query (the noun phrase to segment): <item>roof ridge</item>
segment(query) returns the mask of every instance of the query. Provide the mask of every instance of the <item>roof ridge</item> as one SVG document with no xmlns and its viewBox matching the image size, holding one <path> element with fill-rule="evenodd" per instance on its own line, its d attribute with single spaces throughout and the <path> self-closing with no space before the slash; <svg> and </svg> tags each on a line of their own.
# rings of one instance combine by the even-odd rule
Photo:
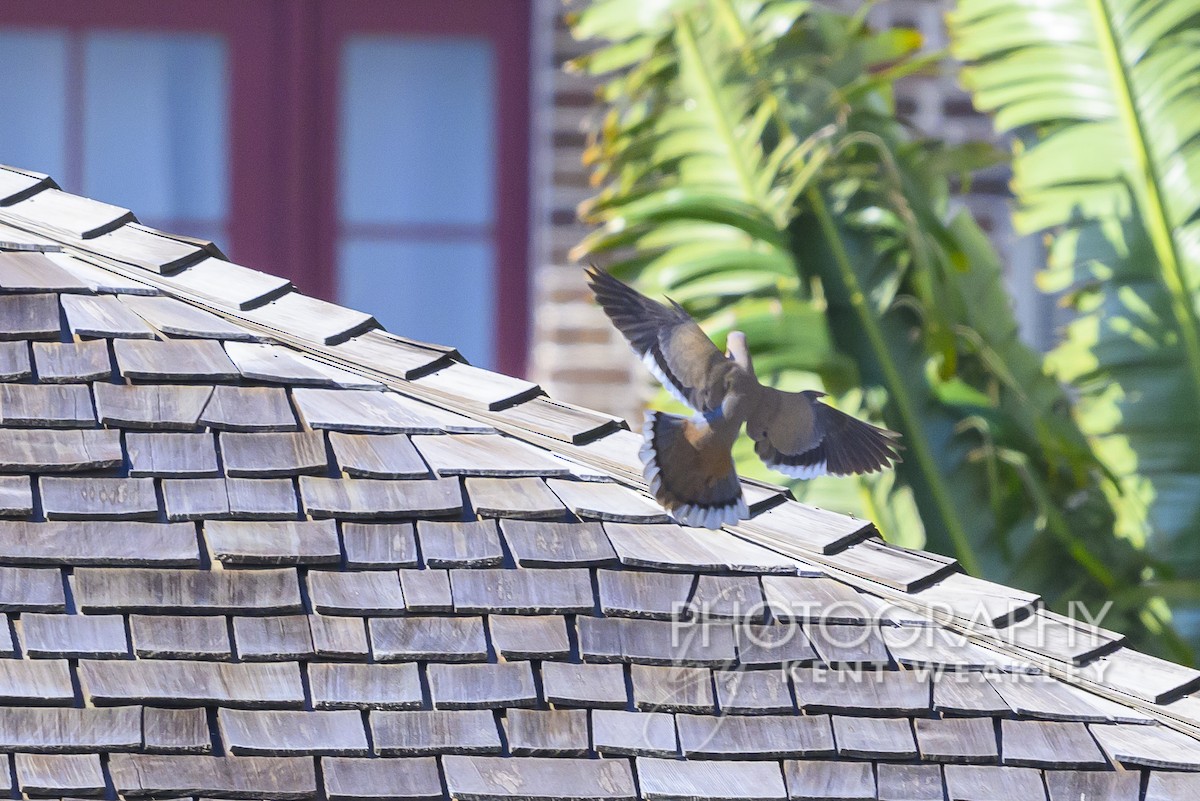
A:
<svg viewBox="0 0 1200 801">
<path fill-rule="evenodd" d="M 29 240 L 10 244 L 29 250 L 57 251 L 129 282 L 124 291 L 134 292 L 138 286 L 210 313 L 327 366 L 361 375 L 399 394 L 469 418 L 605 476 L 649 497 L 636 454 L 640 439 L 623 420 L 552 399 L 537 384 L 469 365 L 454 348 L 415 341 L 385 331 L 373 316 L 302 294 L 289 281 L 230 262 L 212 242 L 174 235 L 141 225 L 131 211 L 63 192 L 49 176 L 0 166 L 0 240 L 24 232 Z M 796 502 L 786 488 L 743 478 L 754 518 L 724 530 L 731 536 L 795 560 L 798 566 L 813 565 L 834 579 L 958 633 L 990 651 L 1021 660 L 1069 684 L 1149 714 L 1194 737 L 1200 737 L 1200 714 L 1165 709 L 1164 705 L 1200 684 L 1200 672 L 1150 699 L 1128 688 L 1104 683 L 1102 671 L 1090 678 L 1061 658 L 1006 642 L 1003 633 L 1015 622 L 1042 614 L 1040 597 L 960 574 L 956 560 L 883 543 L 872 523 Z M 950 589 L 982 606 L 989 595 L 1010 601 L 990 623 L 992 634 L 943 604 Z M 1129 650 L 1115 640 L 1090 654 L 1084 668 Z M 532 403 L 542 415 L 557 415 L 560 423 L 538 427 L 536 414 L 523 408 Z M 288 328 L 289 321 L 304 320 L 309 324 L 319 316 L 322 327 Z"/>
</svg>

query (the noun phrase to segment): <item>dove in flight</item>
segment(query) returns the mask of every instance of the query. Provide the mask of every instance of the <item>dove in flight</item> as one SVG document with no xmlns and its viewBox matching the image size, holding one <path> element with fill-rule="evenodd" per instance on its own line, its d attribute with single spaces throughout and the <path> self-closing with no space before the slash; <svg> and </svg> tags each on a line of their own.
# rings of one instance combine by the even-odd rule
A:
<svg viewBox="0 0 1200 801">
<path fill-rule="evenodd" d="M 640 456 L 644 466 L 643 475 L 658 502 L 681 524 L 715 529 L 750 516 L 732 456 L 732 447 L 744 423 L 758 455 L 768 467 L 794 478 L 807 479 L 827 474 L 836 476 L 877 472 L 900 462 L 898 433 L 860 421 L 819 401 L 826 394 L 818 391 L 786 392 L 758 383 L 743 332 L 731 332 L 727 341 L 728 353 L 723 355 L 687 312 L 672 300 L 668 306 L 646 297 L 593 265 L 587 271 L 590 286 L 602 308 L 654 376 L 681 402 L 698 413 L 691 418 L 655 411 L 646 412 Z"/>
</svg>

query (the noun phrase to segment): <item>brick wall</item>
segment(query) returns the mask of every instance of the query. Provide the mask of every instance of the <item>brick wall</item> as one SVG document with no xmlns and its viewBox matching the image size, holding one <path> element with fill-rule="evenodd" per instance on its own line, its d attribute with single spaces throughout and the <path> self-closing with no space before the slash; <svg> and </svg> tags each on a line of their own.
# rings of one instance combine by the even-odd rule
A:
<svg viewBox="0 0 1200 801">
<path fill-rule="evenodd" d="M 572 40 L 556 4 L 553 23 L 552 56 L 547 94 L 553 98 L 551 129 L 552 153 L 547 207 L 548 228 L 543 237 L 544 258 L 534 273 L 534 332 L 530 376 L 558 398 L 627 417 L 639 424 L 641 408 L 652 390 L 652 381 L 591 299 L 579 265 L 570 262 L 568 252 L 588 230 L 574 215 L 578 203 L 593 194 L 581 158 L 589 124 L 595 115 L 594 80 L 560 69 L 563 63 L 584 51 L 586 46 Z M 1008 220 L 1008 168 L 999 167 L 977 177 L 964 201 L 1001 249 L 1017 316 L 1026 340 L 1039 347 L 1048 347 L 1056 320 L 1052 303 L 1032 286 L 1042 255 L 1036 239 L 1015 237 Z M 968 97 L 958 88 L 954 74 L 908 78 L 897 95 L 900 112 L 918 128 L 952 141 L 993 138 L 991 122 L 973 111 Z M 904 25 L 920 28 L 930 49 L 945 47 L 944 11 L 953 4 L 944 0 L 895 0 L 875 8 L 870 17 L 875 26 Z M 581 0 L 576 0 L 565 7 L 577 7 Z"/>
</svg>

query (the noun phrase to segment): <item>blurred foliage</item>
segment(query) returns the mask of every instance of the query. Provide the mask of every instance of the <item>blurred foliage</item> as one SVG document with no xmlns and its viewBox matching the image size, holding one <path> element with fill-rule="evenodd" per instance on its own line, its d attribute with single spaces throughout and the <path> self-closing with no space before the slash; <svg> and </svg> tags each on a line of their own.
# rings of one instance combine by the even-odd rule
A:
<svg viewBox="0 0 1200 801">
<path fill-rule="evenodd" d="M 1117 531 L 1166 565 L 1155 588 L 1194 611 L 1200 607 L 1200 360 L 1200 6 L 1193 0 L 1043 0 L 1035 3 L 962 0 L 949 20 L 955 56 L 966 62 L 962 78 L 979 109 L 994 113 L 997 129 L 1017 134 L 1013 188 L 1018 202 L 1013 221 L 1023 233 L 1052 229 L 1045 288 L 1064 291 L 1076 314 L 1065 340 L 1048 362 L 1055 374 L 1078 389 L 1077 415 L 1099 458 L 1119 481 L 1107 488 L 1117 514 Z"/>
<path fill-rule="evenodd" d="M 953 554 L 970 573 L 1035 591 L 1061 612 L 1070 600 L 1118 603 L 1105 622 L 1149 649 L 1187 656 L 1142 582 L 1155 570 L 1143 552 L 1115 536 L 1109 476 L 1072 418 L 1069 400 L 1036 353 L 1019 341 L 995 252 L 968 213 L 951 213 L 949 181 L 1002 158 L 985 144 L 951 145 L 916 137 L 895 117 L 893 83 L 937 59 L 920 54 L 921 36 L 908 29 L 871 32 L 862 19 L 793 0 L 595 0 L 571 20 L 575 36 L 603 42 L 572 66 L 605 76 L 603 122 L 587 153 L 598 194 L 581 208 L 582 218 L 598 226 L 576 250 L 653 293 L 668 294 L 685 305 L 719 343 L 730 329 L 746 330 L 762 379 L 789 390 L 823 385 L 846 411 L 872 418 L 904 434 L 905 462 L 883 478 L 799 483 L 796 496 L 821 506 L 864 513 L 892 540 Z M 743 445 L 736 451 L 742 472 L 763 474 Z M 844 489 L 857 483 L 860 503 L 847 508 Z"/>
</svg>

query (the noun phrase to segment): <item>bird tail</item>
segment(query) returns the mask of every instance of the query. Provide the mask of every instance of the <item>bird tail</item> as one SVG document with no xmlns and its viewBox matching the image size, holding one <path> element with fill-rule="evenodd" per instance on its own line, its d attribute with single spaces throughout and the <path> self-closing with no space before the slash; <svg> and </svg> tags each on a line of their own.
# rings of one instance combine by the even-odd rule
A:
<svg viewBox="0 0 1200 801">
<path fill-rule="evenodd" d="M 715 529 L 750 516 L 734 466 L 729 443 L 715 437 L 705 435 L 704 424 L 682 416 L 652 411 L 647 411 L 643 431 L 644 441 L 639 454 L 644 466 L 643 475 L 656 499 L 681 524 Z"/>
</svg>

